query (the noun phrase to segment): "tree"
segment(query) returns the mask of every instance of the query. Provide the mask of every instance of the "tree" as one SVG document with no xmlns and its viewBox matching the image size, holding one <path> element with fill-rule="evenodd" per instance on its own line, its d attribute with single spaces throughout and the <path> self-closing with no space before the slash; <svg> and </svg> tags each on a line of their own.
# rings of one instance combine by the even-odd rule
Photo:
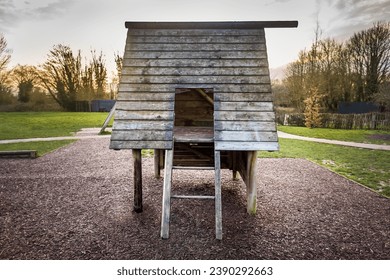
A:
<svg viewBox="0 0 390 280">
<path fill-rule="evenodd" d="M 27 102 L 30 100 L 31 94 L 32 94 L 36 83 L 38 79 L 37 78 L 37 71 L 36 67 L 27 65 L 18 65 L 13 68 L 11 73 L 12 75 L 12 79 L 14 84 L 18 89 L 18 100 L 22 102 Z"/>
<path fill-rule="evenodd" d="M 43 86 L 58 103 L 60 106 L 69 111 L 75 111 L 75 105 L 76 97 L 82 86 L 81 76 L 82 78 L 81 53 L 79 50 L 74 56 L 73 52 L 69 46 L 59 44 L 54 46 L 52 50 L 50 50 L 47 61 L 42 66 L 39 72 L 39 76 Z"/>
<path fill-rule="evenodd" d="M 12 102 L 13 97 L 9 78 L 9 72 L 7 69 L 8 63 L 10 62 L 11 56 L 11 52 L 7 47 L 7 42 L 5 38 L 1 33 L 0 35 L 0 104 L 6 104 Z"/>
<path fill-rule="evenodd" d="M 373 27 L 363 31 L 354 34 L 349 41 L 348 46 L 351 56 L 352 65 L 356 74 L 355 77 L 355 81 L 357 85 L 356 92 L 356 101 L 371 101 L 374 93 L 378 93 L 380 84 L 386 81 L 388 75 L 390 70 L 390 23 L 376 23 Z"/>
<path fill-rule="evenodd" d="M 305 105 L 305 109 L 304 113 L 305 117 L 305 126 L 309 128 L 321 127 L 321 121 L 320 112 L 321 96 L 319 93 L 317 88 L 310 88 L 308 93 L 308 97 L 304 100 Z"/>
</svg>

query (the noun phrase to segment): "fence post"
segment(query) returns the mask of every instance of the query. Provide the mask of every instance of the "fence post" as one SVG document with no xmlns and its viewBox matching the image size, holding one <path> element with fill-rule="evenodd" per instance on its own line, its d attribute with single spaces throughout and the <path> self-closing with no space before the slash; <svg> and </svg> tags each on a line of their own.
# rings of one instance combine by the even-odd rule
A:
<svg viewBox="0 0 390 280">
<path fill-rule="evenodd" d="M 373 131 L 376 127 L 376 113 L 372 113 L 371 120 L 370 130 L 371 129 L 373 129 Z"/>
</svg>

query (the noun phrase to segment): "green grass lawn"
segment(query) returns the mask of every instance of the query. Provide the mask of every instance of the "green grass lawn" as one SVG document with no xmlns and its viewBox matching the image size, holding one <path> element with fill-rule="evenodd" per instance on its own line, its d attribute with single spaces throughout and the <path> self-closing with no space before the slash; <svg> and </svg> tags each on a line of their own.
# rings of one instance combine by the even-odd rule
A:
<svg viewBox="0 0 390 280">
<path fill-rule="evenodd" d="M 27 138 L 45 137 L 66 136 L 70 136 L 82 128 L 93 127 L 101 127 L 108 114 L 109 113 L 86 113 L 64 112 L 0 112 L 0 119 L 1 126 L 0 135 L 0 140 Z"/>
<path fill-rule="evenodd" d="M 297 135 L 301 136 L 334 140 L 346 141 L 362 143 L 383 144 L 390 145 L 390 131 L 372 130 L 352 130 L 338 129 L 318 128 L 314 128 L 310 129 L 305 127 L 283 126 L 278 126 L 278 130 L 288 133 Z"/>
<path fill-rule="evenodd" d="M 279 139 L 280 147 L 280 152 L 260 152 L 258 156 L 266 158 L 304 158 L 310 160 L 344 176 L 362 184 L 390 198 L 390 152 L 388 151 L 363 149 L 357 148 L 326 144 L 298 140 L 286 139 Z"/>
<path fill-rule="evenodd" d="M 0 121 L 1 125 L 0 134 L 0 140 L 31 138 L 44 137 L 71 136 L 82 128 L 93 127 L 101 127 L 109 113 L 96 113 L 62 112 L 0 112 Z M 39 157 L 70 143 L 74 142 L 74 140 L 68 141 L 52 141 L 6 144 L 0 144 L 0 151 L 13 150 L 37 150 Z"/>
<path fill-rule="evenodd" d="M 24 143 L 2 144 L 0 144 L 0 151 L 4 151 L 25 150 L 36 150 L 38 156 L 42 156 L 47 153 L 51 152 L 57 149 L 67 145 L 76 141 L 77 140 L 60 140 L 58 141 L 40 141 Z"/>
</svg>

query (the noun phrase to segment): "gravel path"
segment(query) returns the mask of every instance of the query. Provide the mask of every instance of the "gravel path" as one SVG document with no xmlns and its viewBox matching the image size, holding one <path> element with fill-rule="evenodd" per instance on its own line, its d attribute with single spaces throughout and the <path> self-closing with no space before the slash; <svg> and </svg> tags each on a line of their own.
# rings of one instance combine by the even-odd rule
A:
<svg viewBox="0 0 390 280">
<path fill-rule="evenodd" d="M 231 182 L 231 173 L 225 169 L 222 173 L 223 191 L 223 241 L 214 240 L 214 205 L 212 201 L 173 201 L 170 233 L 170 240 L 159 239 L 162 186 L 162 179 L 153 179 L 153 158 L 143 159 L 144 212 L 140 214 L 132 213 L 132 163 L 130 151 L 113 151 L 108 149 L 109 138 L 95 139 L 83 139 L 38 159 L 0 159 L 0 259 L 390 259 L 390 200 L 382 197 L 309 161 L 298 159 L 258 159 L 258 215 L 252 216 L 246 215 L 245 187 L 241 181 Z M 213 193 L 213 172 L 175 171 L 173 190 L 179 192 Z"/>
</svg>

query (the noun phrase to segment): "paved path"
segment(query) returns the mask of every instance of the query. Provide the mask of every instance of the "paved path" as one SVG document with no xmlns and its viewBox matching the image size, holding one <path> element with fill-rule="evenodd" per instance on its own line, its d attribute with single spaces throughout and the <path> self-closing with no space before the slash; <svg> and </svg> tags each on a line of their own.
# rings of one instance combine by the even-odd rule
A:
<svg viewBox="0 0 390 280">
<path fill-rule="evenodd" d="M 40 141 L 46 141 L 69 140 L 73 140 L 93 138 L 109 138 L 111 135 L 98 135 L 100 128 L 85 128 L 78 132 L 77 132 L 75 136 L 54 137 L 40 138 L 18 139 L 0 140 L 0 144 L 5 144 L 18 143 Z M 323 139 L 318 138 L 306 137 L 295 135 L 289 134 L 284 132 L 278 131 L 278 136 L 281 138 L 301 140 L 322 143 L 340 145 L 353 147 L 370 149 L 379 150 L 386 150 L 390 151 L 390 145 L 383 145 L 360 143 L 343 141 Z"/>
<path fill-rule="evenodd" d="M 306 137 L 295 135 L 289 134 L 284 132 L 278 131 L 278 136 L 281 138 L 292 139 L 308 141 L 322 143 L 340 145 L 353 147 L 370 149 L 379 150 L 386 150 L 390 151 L 390 145 L 380 145 L 374 144 L 360 143 L 343 141 L 324 139 L 308 137 Z"/>
</svg>

